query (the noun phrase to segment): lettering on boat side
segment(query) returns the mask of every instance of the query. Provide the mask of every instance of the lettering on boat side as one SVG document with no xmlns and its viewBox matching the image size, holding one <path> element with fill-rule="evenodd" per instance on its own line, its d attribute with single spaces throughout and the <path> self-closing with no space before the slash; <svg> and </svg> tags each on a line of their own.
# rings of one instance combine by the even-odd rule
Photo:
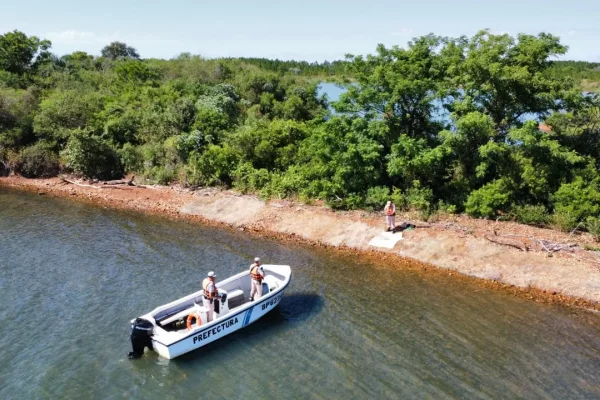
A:
<svg viewBox="0 0 600 400">
<path fill-rule="evenodd" d="M 263 304 L 262 305 L 262 310 L 264 310 L 268 308 L 277 304 L 283 295 L 283 293 L 282 293 L 268 301 Z"/>
<path fill-rule="evenodd" d="M 200 341 L 204 340 L 208 338 L 212 335 L 215 335 L 226 329 L 233 327 L 234 325 L 238 323 L 238 319 L 239 318 L 235 317 L 224 322 L 195 336 L 193 338 L 193 342 L 194 344 Z"/>
</svg>

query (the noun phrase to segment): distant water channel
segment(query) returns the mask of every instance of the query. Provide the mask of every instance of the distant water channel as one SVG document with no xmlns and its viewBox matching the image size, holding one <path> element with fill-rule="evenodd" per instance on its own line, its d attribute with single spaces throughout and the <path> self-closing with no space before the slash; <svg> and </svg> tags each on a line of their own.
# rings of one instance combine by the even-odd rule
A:
<svg viewBox="0 0 600 400">
<path fill-rule="evenodd" d="M 584 399 L 600 398 L 600 317 L 537 304 L 455 281 L 450 277 L 424 278 L 414 271 L 394 270 L 384 264 L 364 264 L 352 256 L 248 236 L 242 232 L 218 229 L 75 203 L 68 201 L 0 189 L 0 399 L 198 399 L 275 399 L 522 398 Z M 170 361 L 148 352 L 140 360 L 130 361 L 125 356 L 130 349 L 128 320 L 198 289 L 205 271 L 214 269 L 221 278 L 244 269 L 257 254 L 267 262 L 291 264 L 294 279 L 279 308 L 263 320 L 207 347 Z"/>
</svg>

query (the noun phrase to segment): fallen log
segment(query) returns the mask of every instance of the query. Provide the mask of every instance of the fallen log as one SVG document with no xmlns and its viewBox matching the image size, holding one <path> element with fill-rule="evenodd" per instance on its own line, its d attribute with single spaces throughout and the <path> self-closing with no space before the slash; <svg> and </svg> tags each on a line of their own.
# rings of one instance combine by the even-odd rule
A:
<svg viewBox="0 0 600 400">
<path fill-rule="evenodd" d="M 82 187 L 87 187 L 97 189 L 129 189 L 133 190 L 135 188 L 133 187 L 127 187 L 122 184 L 104 184 L 101 186 L 96 186 L 88 184 L 85 184 L 66 179 L 67 178 L 61 178 L 64 183 L 67 183 Z M 147 186 L 137 185 L 133 185 L 133 184 L 129 186 L 132 186 L 144 188 Z"/>
<path fill-rule="evenodd" d="M 87 184 L 80 183 L 66 179 L 67 178 L 61 178 L 63 182 L 71 184 L 82 187 L 88 187 L 96 189 L 102 189 L 102 187 L 99 187 Z"/>
<path fill-rule="evenodd" d="M 485 234 L 484 237 L 487 240 L 497 244 L 504 245 L 516 248 L 522 251 L 529 251 L 525 243 L 519 240 L 500 236 L 494 236 Z"/>
<path fill-rule="evenodd" d="M 116 180 L 106 181 L 101 184 L 106 185 L 122 185 L 135 186 L 135 184 L 133 183 L 135 176 L 135 175 L 128 180 Z"/>
</svg>

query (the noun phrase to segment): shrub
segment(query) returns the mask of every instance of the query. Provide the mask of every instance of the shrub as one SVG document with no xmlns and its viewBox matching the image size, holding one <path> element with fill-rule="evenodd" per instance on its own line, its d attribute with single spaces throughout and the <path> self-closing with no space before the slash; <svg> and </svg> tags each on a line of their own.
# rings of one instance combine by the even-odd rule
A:
<svg viewBox="0 0 600 400">
<path fill-rule="evenodd" d="M 248 162 L 244 162 L 239 165 L 232 174 L 233 181 L 232 185 L 237 189 L 243 193 L 257 191 L 266 187 L 270 180 L 270 173 L 265 169 L 257 169 L 253 168 L 252 164 Z M 265 191 L 266 197 L 270 197 L 269 191 Z"/>
<path fill-rule="evenodd" d="M 542 205 L 519 205 L 511 208 L 510 214 L 511 218 L 521 223 L 529 225 L 533 225 L 542 226 L 546 224 L 550 221 L 550 216 L 547 211 L 546 207 Z"/>
<path fill-rule="evenodd" d="M 57 153 L 55 153 L 49 145 L 43 142 L 39 142 L 23 149 L 20 154 L 20 158 L 16 167 L 17 172 L 23 176 L 29 178 L 38 178 L 51 177 L 57 175 L 59 171 L 59 162 Z"/>
<path fill-rule="evenodd" d="M 365 204 L 369 209 L 376 210 L 382 209 L 387 201 L 390 200 L 390 192 L 389 188 L 382 186 L 376 186 L 368 189 L 367 194 L 365 200 Z"/>
<path fill-rule="evenodd" d="M 457 212 L 457 206 L 453 204 L 447 203 L 441 200 L 438 203 L 437 208 L 437 212 L 443 214 L 456 214 Z"/>
<path fill-rule="evenodd" d="M 405 207 L 409 210 L 415 210 L 420 211 L 425 214 L 428 214 L 431 210 L 431 203 L 433 199 L 433 194 L 431 189 L 427 188 L 423 188 L 418 180 L 413 181 L 413 187 L 406 190 L 404 197 Z"/>
<path fill-rule="evenodd" d="M 593 236 L 596 241 L 600 241 L 600 218 L 594 217 L 588 217 L 586 221 L 585 226 L 588 232 Z"/>
<path fill-rule="evenodd" d="M 121 178 L 123 174 L 122 166 L 119 156 L 115 150 L 106 143 L 96 137 L 88 135 L 82 132 L 77 132 L 71 136 L 62 154 L 66 162 L 66 167 L 75 173 L 90 178 L 95 178 L 104 180 L 117 179 Z"/>
<path fill-rule="evenodd" d="M 177 168 L 171 165 L 164 166 L 159 166 L 155 167 L 151 170 L 151 174 L 150 178 L 155 181 L 159 184 L 164 185 L 168 185 L 176 180 L 178 173 Z"/>
<path fill-rule="evenodd" d="M 349 193 L 339 206 L 336 203 L 334 208 L 341 208 L 351 210 L 359 209 L 364 207 L 365 203 L 365 198 L 359 194 L 353 193 Z"/>
<path fill-rule="evenodd" d="M 231 176 L 236 167 L 238 156 L 236 152 L 230 147 L 226 145 L 225 146 L 209 145 L 207 149 L 204 153 L 192 152 L 190 155 L 187 166 L 187 174 L 188 182 L 192 185 L 202 185 L 231 184 Z"/>
<path fill-rule="evenodd" d="M 187 162 L 188 158 L 192 151 L 201 151 L 204 143 L 204 137 L 201 132 L 196 130 L 189 133 L 183 133 L 177 137 L 177 150 L 182 161 Z"/>
<path fill-rule="evenodd" d="M 563 214 L 567 214 L 577 222 L 584 221 L 589 217 L 597 217 L 600 213 L 600 192 L 598 189 L 598 183 L 596 180 L 592 181 L 587 181 L 580 177 L 570 183 L 561 185 L 557 191 L 552 197 L 555 210 Z"/>
<path fill-rule="evenodd" d="M 480 217 L 491 218 L 496 216 L 498 212 L 506 209 L 511 202 L 512 192 L 507 184 L 504 180 L 500 179 L 489 183 L 471 193 L 468 197 L 465 206 L 465 211 L 470 215 L 474 217 Z"/>
<path fill-rule="evenodd" d="M 123 167 L 125 172 L 138 172 L 142 170 L 143 166 L 143 156 L 140 150 L 131 144 L 130 143 L 126 143 L 119 152 L 120 156 L 121 163 Z"/>
<path fill-rule="evenodd" d="M 8 149 L 0 145 L 0 176 L 8 176 L 11 172 L 15 170 L 19 164 L 20 160 L 20 154 L 16 152 L 16 151 L 12 149 Z"/>
<path fill-rule="evenodd" d="M 554 227 L 562 231 L 567 232 L 571 231 L 577 226 L 578 222 L 577 218 L 573 214 L 568 211 L 556 211 L 552 216 L 552 223 Z"/>
</svg>

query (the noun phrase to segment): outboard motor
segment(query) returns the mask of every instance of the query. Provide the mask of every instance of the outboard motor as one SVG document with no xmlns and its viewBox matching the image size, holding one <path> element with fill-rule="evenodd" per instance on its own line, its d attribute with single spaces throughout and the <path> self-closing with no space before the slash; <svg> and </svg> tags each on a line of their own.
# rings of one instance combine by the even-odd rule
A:
<svg viewBox="0 0 600 400">
<path fill-rule="evenodd" d="M 131 332 L 130 337 L 132 344 L 133 351 L 128 353 L 128 357 L 131 359 L 138 358 L 142 356 L 144 352 L 145 346 L 152 350 L 153 348 L 151 338 L 153 331 L 154 326 L 150 321 L 140 318 L 136 318 L 131 327 Z"/>
</svg>

